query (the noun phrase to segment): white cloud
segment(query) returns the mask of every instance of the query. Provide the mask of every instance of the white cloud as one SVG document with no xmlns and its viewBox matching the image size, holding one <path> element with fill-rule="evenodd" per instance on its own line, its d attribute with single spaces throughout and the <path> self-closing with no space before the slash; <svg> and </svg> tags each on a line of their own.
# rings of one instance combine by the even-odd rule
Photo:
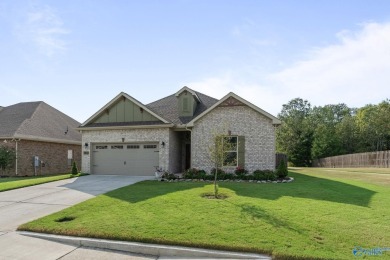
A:
<svg viewBox="0 0 390 260">
<path fill-rule="evenodd" d="M 390 23 L 381 24 L 377 23 L 369 23 L 362 25 L 361 31 L 355 32 L 343 31 L 337 34 L 340 40 L 338 44 L 316 49 L 311 51 L 307 59 L 297 62 L 289 68 L 274 74 L 270 78 L 273 84 L 283 87 L 285 91 L 293 97 L 301 96 L 307 99 L 314 105 L 320 105 L 334 103 L 345 103 L 350 106 L 360 107 L 368 103 L 377 103 L 390 96 L 389 84 L 390 80 Z"/>
<path fill-rule="evenodd" d="M 187 86 L 197 91 L 218 99 L 221 98 L 230 92 L 233 92 L 254 104 L 264 110 L 274 115 L 279 113 L 284 100 L 287 100 L 283 92 L 281 93 L 275 89 L 271 88 L 256 82 L 252 82 L 238 79 L 238 77 L 234 77 L 231 73 L 227 73 L 219 77 L 211 77 L 200 81 L 187 83 Z"/>
<path fill-rule="evenodd" d="M 65 28 L 63 22 L 53 9 L 48 6 L 45 6 L 40 8 L 33 8 L 27 11 L 23 21 L 18 27 L 17 34 L 22 41 L 27 44 L 31 43 L 38 49 L 40 53 L 48 57 L 51 57 L 56 54 L 64 52 L 67 48 L 67 42 L 62 38 L 71 32 Z"/>
<path fill-rule="evenodd" d="M 343 31 L 337 34 L 340 43 L 321 48 L 317 48 L 308 52 L 306 58 L 278 72 L 265 76 L 258 76 L 252 71 L 246 73 L 242 71 L 239 75 L 231 73 L 226 73 L 220 76 L 203 79 L 199 81 L 187 83 L 187 86 L 216 98 L 220 98 L 232 91 L 272 114 L 277 115 L 285 103 L 294 98 L 299 97 L 306 99 L 314 106 L 339 103 L 345 103 L 351 107 L 360 107 L 370 103 L 378 103 L 383 100 L 390 97 L 390 23 L 368 23 L 362 25 L 360 31 L 356 32 Z"/>
</svg>

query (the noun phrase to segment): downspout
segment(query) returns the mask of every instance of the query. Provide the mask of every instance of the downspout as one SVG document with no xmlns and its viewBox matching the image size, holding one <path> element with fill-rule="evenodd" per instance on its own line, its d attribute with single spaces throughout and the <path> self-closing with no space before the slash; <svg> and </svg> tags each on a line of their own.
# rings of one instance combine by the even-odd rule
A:
<svg viewBox="0 0 390 260">
<path fill-rule="evenodd" d="M 20 139 L 14 139 L 15 143 L 15 158 L 16 156 L 15 161 L 15 175 L 18 175 L 18 141 L 20 141 Z"/>
<path fill-rule="evenodd" d="M 16 156 L 15 161 L 15 175 L 18 175 L 18 143 L 15 139 L 15 158 Z"/>
</svg>

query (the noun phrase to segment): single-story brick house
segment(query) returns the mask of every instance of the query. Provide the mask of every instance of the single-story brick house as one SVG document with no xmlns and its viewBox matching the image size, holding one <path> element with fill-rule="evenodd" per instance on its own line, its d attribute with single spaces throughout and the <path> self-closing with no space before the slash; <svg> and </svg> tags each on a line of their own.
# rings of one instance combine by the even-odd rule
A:
<svg viewBox="0 0 390 260">
<path fill-rule="evenodd" d="M 69 173 L 72 161 L 76 161 L 77 165 L 81 165 L 81 134 L 76 129 L 80 123 L 47 104 L 43 102 L 24 102 L 5 107 L 0 107 L 0 145 L 14 149 L 16 156 L 14 167 L 6 172 L 7 175 L 17 175 L 21 176 L 30 175 L 39 175 L 63 173 Z"/>
<path fill-rule="evenodd" d="M 275 169 L 275 128 L 280 124 L 280 120 L 235 94 L 230 93 L 218 100 L 193 90 L 187 87 L 183 87 L 176 93 L 146 105 L 125 93 L 120 93 L 79 127 L 82 134 L 83 153 L 82 158 L 82 172 L 96 174 L 143 175 L 153 175 L 156 167 L 174 173 L 184 172 L 188 168 L 205 169 L 208 173 L 213 167 L 209 154 L 209 147 L 216 133 L 227 136 L 231 142 L 238 144 L 233 151 L 229 151 L 229 159 L 224 167 L 228 170 L 233 170 L 238 166 L 244 167 L 250 171 L 258 169 Z"/>
</svg>

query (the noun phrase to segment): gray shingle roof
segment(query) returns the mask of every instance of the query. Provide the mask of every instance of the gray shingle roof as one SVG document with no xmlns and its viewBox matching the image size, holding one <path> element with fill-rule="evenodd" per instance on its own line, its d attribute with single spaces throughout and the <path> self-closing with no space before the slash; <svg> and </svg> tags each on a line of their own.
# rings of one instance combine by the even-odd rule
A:
<svg viewBox="0 0 390 260">
<path fill-rule="evenodd" d="M 174 94 L 148 104 L 146 106 L 151 110 L 162 117 L 170 121 L 175 124 L 185 124 L 189 122 L 217 102 L 219 100 L 206 95 L 199 92 L 194 91 L 198 96 L 200 100 L 200 104 L 199 102 L 193 117 L 179 117 L 177 98 Z"/>
<path fill-rule="evenodd" d="M 55 139 L 65 141 L 72 141 L 81 142 L 81 134 L 76 129 L 80 124 L 80 123 L 49 105 L 41 101 L 39 102 L 30 102 L 20 103 L 6 107 L 0 110 L 0 137 L 5 138 L 16 137 L 14 138 L 26 137 L 40 139 Z M 67 129 L 67 135 L 65 133 Z"/>
</svg>

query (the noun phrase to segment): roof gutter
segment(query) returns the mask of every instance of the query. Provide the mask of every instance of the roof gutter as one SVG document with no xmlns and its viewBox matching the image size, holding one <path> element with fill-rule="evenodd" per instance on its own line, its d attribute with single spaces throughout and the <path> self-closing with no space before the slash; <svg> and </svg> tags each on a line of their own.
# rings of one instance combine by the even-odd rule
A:
<svg viewBox="0 0 390 260">
<path fill-rule="evenodd" d="M 116 130 L 135 129 L 146 129 L 165 128 L 170 128 L 174 126 L 174 124 L 159 124 L 157 125 L 145 125 L 125 126 L 111 126 L 91 127 L 81 127 L 75 128 L 78 130 L 82 132 L 83 131 L 95 131 L 112 130 Z"/>
<path fill-rule="evenodd" d="M 13 137 L 11 138 L 17 139 L 33 141 L 49 142 L 54 143 L 68 144 L 81 145 L 81 140 L 79 141 L 68 140 L 52 138 L 39 137 L 35 136 L 21 135 L 16 135 Z"/>
</svg>

